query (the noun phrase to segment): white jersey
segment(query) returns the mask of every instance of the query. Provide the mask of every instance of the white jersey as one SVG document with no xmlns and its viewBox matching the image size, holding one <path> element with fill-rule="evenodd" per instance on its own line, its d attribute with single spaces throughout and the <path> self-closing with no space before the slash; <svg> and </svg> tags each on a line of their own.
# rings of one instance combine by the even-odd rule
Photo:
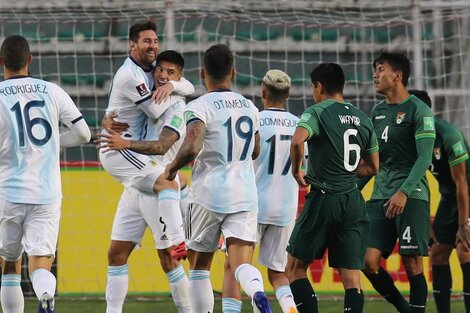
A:
<svg viewBox="0 0 470 313">
<path fill-rule="evenodd" d="M 245 211 L 256 211 L 258 200 L 253 165 L 251 158 L 255 143 L 255 134 L 259 128 L 259 114 L 258 110 L 251 101 L 245 98 L 240 94 L 227 90 L 216 90 L 208 93 L 189 103 L 186 108 L 185 113 L 186 124 L 199 120 L 205 123 L 206 132 L 202 149 L 196 158 L 192 170 L 192 176 L 190 189 L 189 202 L 199 204 L 211 211 L 218 213 L 231 213 Z"/>
<path fill-rule="evenodd" d="M 280 109 L 268 109 L 260 112 L 260 154 L 254 162 L 259 201 L 258 223 L 265 224 L 271 224 L 279 226 L 287 226 L 295 219 L 298 203 L 298 191 L 299 187 L 291 172 L 290 150 L 291 140 L 296 128 L 299 118 L 284 110 Z"/>
<path fill-rule="evenodd" d="M 164 155 L 156 155 L 152 157 L 164 165 L 171 163 L 174 159 L 184 139 L 186 131 L 184 120 L 184 112 L 186 105 L 184 97 L 174 94 L 166 100 L 173 104 L 157 119 L 148 119 L 148 123 L 144 132 L 144 140 L 158 140 L 161 132 L 165 127 L 170 129 L 178 135 L 178 139 L 169 149 Z"/>
<path fill-rule="evenodd" d="M 5 200 L 14 203 L 43 204 L 52 204 L 62 199 L 59 156 L 60 144 L 59 121 L 68 126 L 74 124 L 83 118 L 70 96 L 58 86 L 52 83 L 26 76 L 21 76 L 8 79 L 0 83 L 0 186 L 0 197 Z"/>
</svg>

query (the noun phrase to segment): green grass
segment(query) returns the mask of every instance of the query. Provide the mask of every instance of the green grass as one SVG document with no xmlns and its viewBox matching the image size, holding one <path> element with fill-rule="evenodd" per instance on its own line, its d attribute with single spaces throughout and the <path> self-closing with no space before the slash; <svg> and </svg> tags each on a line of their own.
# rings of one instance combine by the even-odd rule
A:
<svg viewBox="0 0 470 313">
<path fill-rule="evenodd" d="M 56 301 L 56 308 L 58 313 L 101 313 L 105 312 L 105 303 L 104 299 L 80 299 L 76 298 L 70 299 L 64 299 L 59 297 Z M 170 298 L 153 298 L 135 299 L 128 299 L 125 303 L 123 313 L 148 312 L 158 312 L 162 313 L 177 312 Z M 379 298 L 374 298 L 371 300 L 367 298 L 363 313 L 374 313 L 381 312 L 381 313 L 396 312 L 390 304 Z M 321 313 L 337 313 L 343 311 L 343 305 L 342 298 L 338 297 L 329 297 L 326 299 L 320 299 L 319 304 L 319 309 Z M 451 304 L 451 309 L 453 313 L 465 313 L 463 300 L 453 300 Z M 28 298 L 26 302 L 25 312 L 36 312 L 37 302 Z M 244 300 L 242 313 L 253 313 L 249 300 Z M 428 313 L 436 313 L 434 302 L 430 298 L 426 311 Z M 271 297 L 271 303 L 274 313 L 282 313 L 275 299 Z M 221 302 L 218 296 L 216 300 L 214 313 L 221 313 Z"/>
</svg>

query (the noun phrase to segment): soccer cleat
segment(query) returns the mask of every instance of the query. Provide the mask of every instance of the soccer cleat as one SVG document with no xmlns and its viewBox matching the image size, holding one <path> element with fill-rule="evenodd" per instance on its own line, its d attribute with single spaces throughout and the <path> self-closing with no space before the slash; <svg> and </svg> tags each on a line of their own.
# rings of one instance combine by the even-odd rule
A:
<svg viewBox="0 0 470 313">
<path fill-rule="evenodd" d="M 289 307 L 288 312 L 289 313 L 299 313 L 297 309 L 295 308 L 297 307 Z"/>
<path fill-rule="evenodd" d="M 55 313 L 55 308 L 54 297 L 46 292 L 41 297 L 39 301 L 37 313 Z"/>
<path fill-rule="evenodd" d="M 187 252 L 185 242 L 183 242 L 178 245 L 179 246 L 174 247 L 170 253 L 170 256 L 177 261 L 184 260 L 187 258 Z"/>
<path fill-rule="evenodd" d="M 272 310 L 269 304 L 269 301 L 267 297 L 264 292 L 260 291 L 257 291 L 253 296 L 253 302 L 252 300 L 253 306 L 253 312 L 256 313 L 272 313 Z"/>
</svg>

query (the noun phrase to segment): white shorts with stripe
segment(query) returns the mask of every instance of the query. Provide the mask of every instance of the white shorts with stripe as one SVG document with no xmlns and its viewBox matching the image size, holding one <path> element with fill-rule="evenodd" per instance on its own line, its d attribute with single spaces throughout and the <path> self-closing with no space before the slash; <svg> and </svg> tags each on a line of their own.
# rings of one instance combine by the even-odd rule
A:
<svg viewBox="0 0 470 313">
<path fill-rule="evenodd" d="M 258 224 L 258 232 L 257 237 L 259 244 L 259 250 L 258 263 L 270 269 L 284 273 L 287 262 L 287 254 L 286 247 L 296 221 L 292 221 L 288 226 L 280 226 L 268 224 Z"/>
<path fill-rule="evenodd" d="M 101 164 L 106 171 L 121 182 L 125 187 L 132 186 L 144 192 L 153 192 L 153 186 L 158 177 L 164 172 L 165 168 L 162 164 L 154 159 L 150 156 L 140 154 L 126 149 L 118 151 L 113 151 L 103 152 L 100 148 L 99 157 Z"/>
<path fill-rule="evenodd" d="M 51 204 L 33 204 L 13 203 L 0 199 L 0 256 L 7 261 L 15 262 L 22 256 L 24 250 L 28 256 L 50 256 L 55 257 L 59 230 L 61 211 L 61 201 Z"/>
<path fill-rule="evenodd" d="M 111 240 L 134 242 L 138 248 L 147 227 L 151 230 L 156 249 L 165 249 L 178 244 L 184 241 L 184 235 L 182 227 L 179 235 L 174 234 L 170 235 L 166 230 L 166 222 L 161 215 L 158 209 L 158 195 L 151 193 L 144 193 L 132 187 L 126 187 L 123 192 L 119 201 L 113 224 L 111 235 Z"/>
<path fill-rule="evenodd" d="M 190 203 L 186 212 L 185 225 L 186 242 L 187 248 L 199 252 L 215 252 L 219 247 L 220 236 L 222 233 L 225 239 L 232 237 L 240 239 L 249 242 L 256 242 L 257 222 L 257 212 L 253 211 L 249 212 L 245 211 L 226 214 L 213 212 L 196 203 Z"/>
</svg>

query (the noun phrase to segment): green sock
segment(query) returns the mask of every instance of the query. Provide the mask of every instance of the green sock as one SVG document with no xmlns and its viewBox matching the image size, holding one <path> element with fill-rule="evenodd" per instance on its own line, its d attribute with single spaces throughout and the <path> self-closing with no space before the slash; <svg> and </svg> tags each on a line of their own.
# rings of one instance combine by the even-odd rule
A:
<svg viewBox="0 0 470 313">
<path fill-rule="evenodd" d="M 364 273 L 371 283 L 377 292 L 381 295 L 390 303 L 396 308 L 398 312 L 403 313 L 410 313 L 411 310 L 407 301 L 396 287 L 392 278 L 381 266 L 378 272 L 373 274 Z"/>
<path fill-rule="evenodd" d="M 410 285 L 410 304 L 411 312 L 416 313 L 424 313 L 425 311 L 428 291 L 427 284 L 423 273 L 417 275 L 408 277 Z"/>
<path fill-rule="evenodd" d="M 361 313 L 363 312 L 364 302 L 364 295 L 362 291 L 362 290 L 356 288 L 353 288 L 345 290 L 344 307 L 344 312 L 353 313 Z"/>
<path fill-rule="evenodd" d="M 452 283 L 451 271 L 449 263 L 444 265 L 432 265 L 433 277 L 433 293 L 436 306 L 438 313 L 450 313 L 450 299 Z"/>
<path fill-rule="evenodd" d="M 468 263 L 461 264 L 461 267 L 463 275 L 463 295 L 465 307 L 466 312 L 470 312 L 470 262 Z"/>
<path fill-rule="evenodd" d="M 307 278 L 304 278 L 293 281 L 290 285 L 290 287 L 299 313 L 318 313 L 318 309 L 317 298 L 313 289 L 308 279 Z"/>
</svg>

